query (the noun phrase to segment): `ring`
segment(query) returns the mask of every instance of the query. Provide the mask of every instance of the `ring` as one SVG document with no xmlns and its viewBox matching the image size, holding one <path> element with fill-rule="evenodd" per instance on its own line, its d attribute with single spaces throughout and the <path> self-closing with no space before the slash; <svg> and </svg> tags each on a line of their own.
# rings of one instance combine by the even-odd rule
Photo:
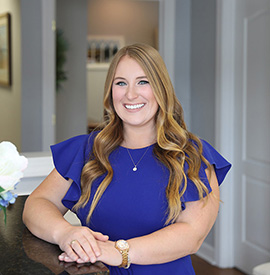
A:
<svg viewBox="0 0 270 275">
<path fill-rule="evenodd" d="M 72 247 L 73 243 L 74 243 L 78 240 L 72 240 L 70 244 Z"/>
</svg>

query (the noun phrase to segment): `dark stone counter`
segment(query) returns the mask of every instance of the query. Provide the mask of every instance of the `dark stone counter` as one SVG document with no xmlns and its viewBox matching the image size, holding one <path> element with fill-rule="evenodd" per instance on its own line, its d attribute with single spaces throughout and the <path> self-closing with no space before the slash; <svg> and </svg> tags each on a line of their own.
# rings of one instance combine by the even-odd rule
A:
<svg viewBox="0 0 270 275">
<path fill-rule="evenodd" d="M 0 213 L 0 275 L 42 275 L 48 274 L 69 275 L 86 274 L 90 275 L 99 274 L 109 274 L 108 269 L 102 263 L 90 264 L 64 263 L 58 260 L 58 256 L 61 252 L 58 246 L 51 244 L 40 239 L 31 234 L 29 230 L 24 225 L 22 221 L 22 214 L 24 203 L 26 199 L 26 196 L 18 197 L 14 205 L 10 205 L 7 210 L 7 223 L 5 226 L 2 210 Z"/>
</svg>

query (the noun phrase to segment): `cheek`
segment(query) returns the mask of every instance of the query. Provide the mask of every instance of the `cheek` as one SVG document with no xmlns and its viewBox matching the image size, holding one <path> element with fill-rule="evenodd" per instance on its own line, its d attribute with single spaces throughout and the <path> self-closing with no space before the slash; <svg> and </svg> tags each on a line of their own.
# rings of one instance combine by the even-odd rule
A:
<svg viewBox="0 0 270 275">
<path fill-rule="evenodd" d="M 121 116 L 121 111 L 122 103 L 121 104 L 122 97 L 121 92 L 118 87 L 118 90 L 117 87 L 112 89 L 112 103 L 115 111 L 120 118 Z"/>
<path fill-rule="evenodd" d="M 121 95 L 118 90 L 118 89 L 114 87 L 112 90 L 112 99 L 114 107 L 116 105 L 118 105 L 116 104 L 120 101 Z"/>
<path fill-rule="evenodd" d="M 158 107 L 159 107 L 153 92 L 151 91 L 153 90 L 149 91 L 149 97 L 148 97 L 150 102 L 152 103 L 153 107 L 153 108 L 158 109 Z"/>
</svg>

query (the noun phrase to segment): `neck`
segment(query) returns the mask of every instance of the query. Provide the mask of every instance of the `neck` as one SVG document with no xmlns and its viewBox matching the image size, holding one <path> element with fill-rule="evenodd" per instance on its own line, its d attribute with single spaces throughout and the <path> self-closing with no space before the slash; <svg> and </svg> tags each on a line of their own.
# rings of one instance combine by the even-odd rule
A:
<svg viewBox="0 0 270 275">
<path fill-rule="evenodd" d="M 122 146 L 133 149 L 141 148 L 146 147 L 156 142 L 156 132 L 155 127 L 153 130 L 153 128 L 148 130 L 144 129 L 145 130 L 133 128 L 127 129 L 126 127 L 124 130 L 124 140 L 122 144 Z"/>
</svg>

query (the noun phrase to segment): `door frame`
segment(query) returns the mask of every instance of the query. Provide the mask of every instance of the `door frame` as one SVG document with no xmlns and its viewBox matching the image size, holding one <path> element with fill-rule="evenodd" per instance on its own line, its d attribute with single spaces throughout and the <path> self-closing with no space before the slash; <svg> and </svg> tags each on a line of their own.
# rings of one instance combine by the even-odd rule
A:
<svg viewBox="0 0 270 275">
<path fill-rule="evenodd" d="M 234 156 L 234 125 L 230 122 L 234 121 L 234 70 L 234 37 L 235 5 L 234 0 L 217 0 L 217 36 L 216 91 L 216 147 L 229 161 L 233 162 Z M 216 224 L 214 253 L 207 259 L 221 267 L 230 267 L 234 266 L 234 253 L 233 241 L 234 237 L 233 220 L 234 199 L 231 197 L 234 193 L 233 182 L 233 168 L 225 180 L 226 181 L 221 188 L 221 198 L 223 202 Z M 174 82 L 174 65 L 175 41 L 174 37 L 175 31 L 175 0 L 159 0 L 160 5 L 159 18 L 159 38 L 160 52 L 163 57 L 173 82 Z M 44 156 L 44 153 L 37 153 L 28 155 L 29 161 L 29 165 L 24 177 L 24 181 L 30 184 L 25 191 L 23 187 L 17 195 L 28 194 L 39 185 L 40 181 L 33 180 L 33 178 L 45 177 L 52 167 L 52 161 L 49 155 Z"/>
<path fill-rule="evenodd" d="M 173 82 L 174 74 L 174 43 L 175 17 L 175 0 L 145 0 L 148 1 L 159 1 L 159 36 L 160 52 L 163 57 Z M 29 164 L 27 170 L 25 171 L 23 180 L 25 183 L 25 185 L 21 184 L 19 189 L 17 193 L 19 195 L 24 195 L 29 194 L 41 183 L 41 179 L 44 179 L 46 175 L 50 172 L 53 167 L 52 163 L 52 159 L 50 153 L 46 152 L 38 152 L 30 153 L 24 152 L 23 154 L 27 156 L 29 160 Z M 53 17 L 54 15 L 53 11 L 49 9 L 45 11 L 49 13 L 50 17 Z M 41 0 L 44 5 L 44 0 Z M 44 29 L 43 32 L 47 32 Z M 46 104 L 50 104 L 48 101 Z M 48 145 L 46 148 L 49 149 Z M 42 10 L 43 13 L 46 12 Z"/>
<path fill-rule="evenodd" d="M 217 0 L 217 28 L 216 83 L 216 117 L 215 121 L 216 131 L 216 147 L 229 161 L 233 162 L 234 156 L 234 126 L 232 122 L 234 121 L 234 93 L 235 95 L 234 80 L 235 71 L 234 62 L 234 42 L 235 0 Z M 233 227 L 234 219 L 234 199 L 232 196 L 234 189 L 233 185 L 234 173 L 232 169 L 221 188 L 221 200 L 225 203 L 222 203 L 218 219 L 217 218 L 215 233 L 215 245 L 214 250 L 208 258 L 209 261 L 221 267 L 234 267 L 234 231 Z M 175 31 L 175 0 L 159 0 L 160 5 L 159 18 L 159 38 L 160 52 L 163 57 L 174 84 L 174 65 L 175 41 L 174 37 Z M 45 177 L 52 168 L 52 161 L 49 155 L 44 156 L 44 153 L 36 153 L 28 156 L 29 160 L 29 165 L 23 180 L 29 183 L 27 190 L 21 189 L 18 195 L 30 194 L 34 188 L 38 187 L 40 180 L 33 180 L 41 177 Z"/>
<path fill-rule="evenodd" d="M 235 91 L 235 80 L 234 82 L 235 73 L 235 0 L 217 0 L 217 41 L 216 64 L 216 116 L 215 123 L 216 147 L 232 164 L 234 161 L 234 122 L 236 118 L 234 113 L 235 99 L 234 101 Z M 234 172 L 233 167 L 221 187 L 221 199 L 222 201 L 218 218 L 216 223 L 215 248 L 215 262 L 219 267 L 226 268 L 235 266 L 234 257 L 234 200 Z"/>
<path fill-rule="evenodd" d="M 175 84 L 174 78 L 175 76 L 174 72 L 175 68 L 175 31 L 175 20 L 176 0 L 159 0 L 159 51 L 165 63 L 173 85 Z"/>
</svg>

